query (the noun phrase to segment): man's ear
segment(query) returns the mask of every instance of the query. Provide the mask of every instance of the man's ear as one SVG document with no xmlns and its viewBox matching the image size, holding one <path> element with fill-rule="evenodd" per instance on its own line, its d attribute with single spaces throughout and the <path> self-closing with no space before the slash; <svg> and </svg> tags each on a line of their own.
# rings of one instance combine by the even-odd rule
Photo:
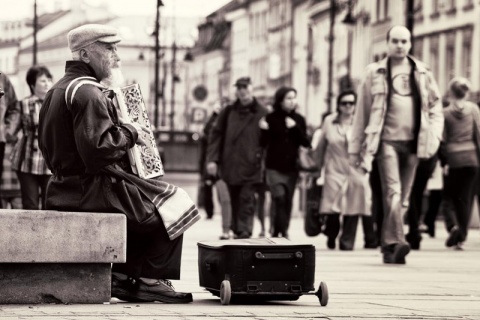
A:
<svg viewBox="0 0 480 320">
<path fill-rule="evenodd" d="M 81 49 L 80 52 L 80 57 L 83 62 L 88 63 L 90 62 L 90 54 L 87 50 L 83 49 Z"/>
</svg>

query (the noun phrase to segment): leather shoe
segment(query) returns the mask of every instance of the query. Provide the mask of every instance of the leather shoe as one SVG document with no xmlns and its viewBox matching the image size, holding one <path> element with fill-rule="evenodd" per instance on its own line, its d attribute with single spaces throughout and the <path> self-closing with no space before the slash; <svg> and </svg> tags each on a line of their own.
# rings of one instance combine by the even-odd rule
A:
<svg viewBox="0 0 480 320">
<path fill-rule="evenodd" d="M 446 244 L 447 247 L 452 247 L 457 245 L 461 240 L 461 236 L 460 229 L 456 226 L 454 226 L 451 230 L 445 244 Z"/>
<path fill-rule="evenodd" d="M 403 243 L 399 243 L 392 246 L 391 246 L 383 252 L 383 262 L 387 264 L 404 264 L 406 263 L 405 256 L 410 252 L 410 248 L 409 244 Z"/>
<path fill-rule="evenodd" d="M 193 301 L 192 294 L 190 293 L 181 293 L 175 291 L 170 281 L 166 280 L 159 280 L 155 283 L 151 284 L 144 283 L 143 281 L 132 278 L 122 280 L 118 277 L 112 274 L 112 281 L 111 296 L 129 302 L 154 302 L 156 301 L 166 303 L 188 303 Z"/>
<path fill-rule="evenodd" d="M 419 235 L 411 234 L 410 233 L 405 236 L 407 242 L 409 243 L 412 250 L 420 250 L 420 243 L 422 239 L 423 238 Z"/>
</svg>

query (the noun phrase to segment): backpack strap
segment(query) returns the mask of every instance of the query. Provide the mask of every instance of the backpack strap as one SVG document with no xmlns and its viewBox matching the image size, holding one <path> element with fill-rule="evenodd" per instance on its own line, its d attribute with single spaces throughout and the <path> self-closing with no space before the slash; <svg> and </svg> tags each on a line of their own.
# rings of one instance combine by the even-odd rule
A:
<svg viewBox="0 0 480 320">
<path fill-rule="evenodd" d="M 79 77 L 72 80 L 67 87 L 65 91 L 65 100 L 67 107 L 70 111 L 72 102 L 77 91 L 81 86 L 85 84 L 89 84 L 105 90 L 107 89 L 104 85 L 100 84 L 94 77 L 84 76 L 86 77 Z"/>
</svg>

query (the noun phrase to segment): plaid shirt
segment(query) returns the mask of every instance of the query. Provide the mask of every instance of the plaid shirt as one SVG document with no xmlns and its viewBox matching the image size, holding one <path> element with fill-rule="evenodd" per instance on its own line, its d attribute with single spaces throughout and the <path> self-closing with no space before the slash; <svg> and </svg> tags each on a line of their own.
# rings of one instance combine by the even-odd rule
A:
<svg viewBox="0 0 480 320">
<path fill-rule="evenodd" d="M 17 143 L 11 157 L 13 170 L 39 175 L 51 174 L 50 170 L 48 169 L 38 144 L 38 133 L 39 115 L 43 100 L 42 100 L 35 96 L 26 98 L 20 102 L 20 113 L 21 117 L 18 126 L 23 132 L 23 136 Z"/>
<path fill-rule="evenodd" d="M 1 180 L 0 191 L 1 198 L 17 197 L 21 197 L 20 184 L 17 175 L 12 169 L 10 157 L 9 156 L 13 149 L 13 145 L 8 142 L 5 146 L 5 156 L 3 160 L 3 171 Z"/>
</svg>

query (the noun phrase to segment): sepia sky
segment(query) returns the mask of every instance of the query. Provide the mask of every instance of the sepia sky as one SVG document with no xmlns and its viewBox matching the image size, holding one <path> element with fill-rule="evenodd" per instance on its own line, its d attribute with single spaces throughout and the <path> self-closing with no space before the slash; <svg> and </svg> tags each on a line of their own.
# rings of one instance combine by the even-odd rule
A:
<svg viewBox="0 0 480 320">
<path fill-rule="evenodd" d="M 230 1 L 231 0 L 163 0 L 165 5 L 162 9 L 162 14 L 172 16 L 204 17 Z M 108 4 L 112 12 L 120 16 L 137 15 L 150 15 L 154 16 L 156 7 L 157 0 L 83 0 L 92 5 L 97 6 L 104 2 Z M 33 15 L 33 6 L 34 0 L 0 0 L 0 21 L 9 20 L 14 20 L 27 17 Z M 72 1 L 77 2 L 82 0 L 37 0 L 37 6 L 39 13 L 44 12 L 53 12 L 55 8 L 68 9 Z"/>
</svg>

